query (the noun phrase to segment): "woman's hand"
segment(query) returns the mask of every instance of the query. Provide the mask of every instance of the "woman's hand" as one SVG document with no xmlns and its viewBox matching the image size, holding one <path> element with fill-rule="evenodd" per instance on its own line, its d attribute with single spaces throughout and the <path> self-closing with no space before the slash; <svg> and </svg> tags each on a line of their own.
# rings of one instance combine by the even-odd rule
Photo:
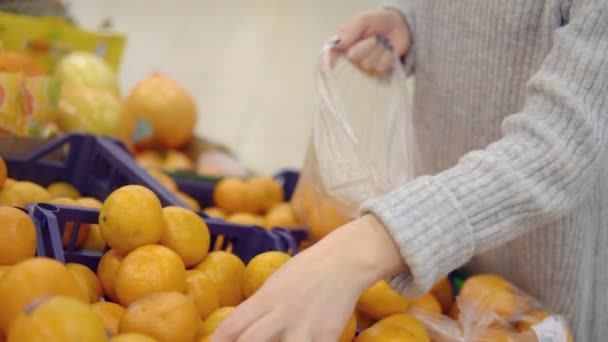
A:
<svg viewBox="0 0 608 342">
<path fill-rule="evenodd" d="M 411 35 L 407 24 L 398 11 L 389 9 L 366 12 L 355 17 L 338 32 L 339 42 L 333 49 L 338 53 L 345 52 L 349 60 L 365 72 L 374 75 L 381 75 L 390 70 L 393 64 L 395 54 L 400 58 L 408 52 L 411 42 Z"/>
<path fill-rule="evenodd" d="M 340 228 L 315 245 L 297 255 L 271 277 L 260 290 L 238 307 L 234 312 L 218 329 L 212 338 L 212 342 L 253 341 L 294 341 L 298 342 L 321 341 L 337 341 L 353 311 L 360 293 L 381 278 L 392 275 L 404 270 L 405 266 L 397 248 L 386 229 L 373 215 L 367 215 Z"/>
</svg>

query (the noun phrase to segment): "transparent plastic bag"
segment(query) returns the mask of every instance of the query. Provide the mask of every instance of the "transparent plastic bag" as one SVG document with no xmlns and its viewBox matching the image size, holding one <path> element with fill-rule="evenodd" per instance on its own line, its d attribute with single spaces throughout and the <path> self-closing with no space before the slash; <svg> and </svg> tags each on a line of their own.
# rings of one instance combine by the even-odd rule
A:
<svg viewBox="0 0 608 342">
<path fill-rule="evenodd" d="M 303 167 L 299 184 L 294 195 L 294 208 L 301 221 L 311 227 L 314 237 L 318 238 L 350 219 L 356 217 L 361 202 L 378 197 L 413 178 L 413 158 L 415 151 L 412 122 L 412 115 L 405 72 L 399 60 L 395 56 L 393 68 L 384 77 L 369 76 L 350 63 L 343 55 L 336 55 L 332 48 L 334 41 L 330 41 L 322 50 L 316 79 L 317 91 L 317 108 L 313 115 L 313 127 L 311 140 Z"/>
<path fill-rule="evenodd" d="M 551 313 L 539 302 L 513 285 L 496 276 L 490 275 L 481 275 L 468 278 L 455 302 L 456 311 L 452 310 L 450 317 L 442 315 L 437 315 L 416 309 L 408 311 L 425 325 L 432 341 L 439 342 L 572 342 L 573 338 L 566 322 L 561 316 Z"/>
</svg>

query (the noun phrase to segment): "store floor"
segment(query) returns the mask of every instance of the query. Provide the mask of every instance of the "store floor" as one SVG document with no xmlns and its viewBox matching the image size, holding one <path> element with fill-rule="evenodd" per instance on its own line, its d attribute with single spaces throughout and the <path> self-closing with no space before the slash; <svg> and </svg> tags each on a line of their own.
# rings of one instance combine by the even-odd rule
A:
<svg viewBox="0 0 608 342">
<path fill-rule="evenodd" d="M 105 17 L 111 17 L 116 30 L 125 32 L 129 39 L 120 74 L 124 94 L 139 79 L 154 71 L 160 71 L 182 82 L 194 94 L 200 109 L 200 117 L 197 129 L 198 133 L 229 145 L 247 165 L 259 171 L 270 172 L 284 166 L 298 167 L 301 163 L 310 132 L 311 113 L 313 109 L 313 78 L 316 60 L 321 44 L 350 17 L 361 10 L 377 6 L 379 2 L 370 0 L 308 0 L 304 1 L 290 0 L 180 0 L 172 1 L 150 0 L 104 0 L 79 0 L 70 2 L 72 12 L 82 26 L 94 29 Z"/>
</svg>

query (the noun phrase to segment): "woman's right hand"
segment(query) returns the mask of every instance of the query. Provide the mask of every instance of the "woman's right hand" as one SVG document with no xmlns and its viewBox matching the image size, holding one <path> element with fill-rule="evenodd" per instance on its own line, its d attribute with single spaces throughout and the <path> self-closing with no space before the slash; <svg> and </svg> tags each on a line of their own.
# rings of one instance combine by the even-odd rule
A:
<svg viewBox="0 0 608 342">
<path fill-rule="evenodd" d="M 404 56 L 409 50 L 411 43 L 411 37 L 409 27 L 399 12 L 391 9 L 384 9 L 366 12 L 356 16 L 338 31 L 339 42 L 332 49 L 338 53 L 346 53 L 347 58 L 365 72 L 374 75 L 382 75 L 392 68 L 395 53 L 398 57 Z"/>
</svg>

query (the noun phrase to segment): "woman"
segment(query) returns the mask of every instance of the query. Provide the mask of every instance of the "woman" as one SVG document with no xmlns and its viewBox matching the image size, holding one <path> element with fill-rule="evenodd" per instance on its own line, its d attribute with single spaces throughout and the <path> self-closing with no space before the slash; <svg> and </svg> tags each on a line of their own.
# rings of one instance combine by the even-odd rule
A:
<svg viewBox="0 0 608 342">
<path fill-rule="evenodd" d="M 415 125 L 421 151 L 420 177 L 389 194 L 363 204 L 361 216 L 296 257 L 274 275 L 258 293 L 240 306 L 218 331 L 213 341 L 336 341 L 362 290 L 382 278 L 390 278 L 394 288 L 410 296 L 421 295 L 449 271 L 469 263 L 471 271 L 500 273 L 553 309 L 566 315 L 578 341 L 603 341 L 608 334 L 608 227 L 608 155 L 606 150 L 608 119 L 608 0 L 541 1 L 535 0 L 406 1 L 356 17 L 339 32 L 338 51 L 345 51 L 353 62 L 369 72 L 384 72 L 391 62 L 381 44 L 366 38 L 378 35 L 388 38 L 396 53 L 405 56 L 405 65 L 415 76 Z"/>
</svg>

